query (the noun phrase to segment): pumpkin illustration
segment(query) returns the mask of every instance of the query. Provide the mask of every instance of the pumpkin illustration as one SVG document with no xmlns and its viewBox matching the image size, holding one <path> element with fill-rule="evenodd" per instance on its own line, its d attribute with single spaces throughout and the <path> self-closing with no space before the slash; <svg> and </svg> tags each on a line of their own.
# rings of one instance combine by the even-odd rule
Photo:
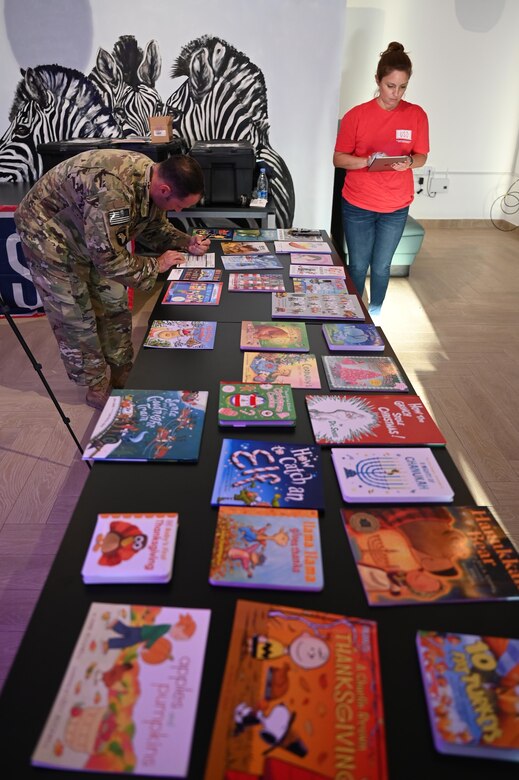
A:
<svg viewBox="0 0 519 780">
<path fill-rule="evenodd" d="M 143 661 L 149 664 L 159 664 L 168 659 L 172 659 L 172 646 L 170 641 L 164 637 L 160 637 L 155 641 L 151 647 L 143 650 L 141 656 Z"/>
</svg>

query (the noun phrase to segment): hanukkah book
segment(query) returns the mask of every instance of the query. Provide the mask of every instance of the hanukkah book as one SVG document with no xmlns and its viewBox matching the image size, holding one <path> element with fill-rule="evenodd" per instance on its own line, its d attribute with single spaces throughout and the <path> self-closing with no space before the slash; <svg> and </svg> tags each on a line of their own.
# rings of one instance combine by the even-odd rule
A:
<svg viewBox="0 0 519 780">
<path fill-rule="evenodd" d="M 332 250 L 328 243 L 324 241 L 314 240 L 300 240 L 295 239 L 287 241 L 274 241 L 275 252 L 282 253 L 320 253 L 331 254 Z"/>
<path fill-rule="evenodd" d="M 511 600 L 519 599 L 519 555 L 508 535 L 487 507 L 455 506 L 392 506 L 371 508 L 364 510 L 342 508 L 343 522 L 368 603 L 372 606 Z"/>
<path fill-rule="evenodd" d="M 214 345 L 217 323 L 209 321 L 154 320 L 144 342 L 143 347 L 174 349 L 213 349 Z"/>
<path fill-rule="evenodd" d="M 304 253 L 290 253 L 290 263 L 297 263 L 302 265 L 325 266 L 333 266 L 333 260 L 331 254 L 317 253 Z"/>
<path fill-rule="evenodd" d="M 454 495 L 453 491 L 430 449 L 425 447 L 413 448 L 386 447 L 371 448 L 344 447 L 331 449 L 332 458 L 343 500 L 350 503 L 378 503 L 451 502 Z"/>
<path fill-rule="evenodd" d="M 259 254 L 268 254 L 270 251 L 265 242 L 257 241 L 226 241 L 222 243 L 222 252 L 226 255 L 236 255 Z"/>
<path fill-rule="evenodd" d="M 233 241 L 275 241 L 278 237 L 276 228 L 262 228 L 260 229 L 235 229 L 232 237 Z"/>
<path fill-rule="evenodd" d="M 299 263 L 295 264 L 291 264 L 289 268 L 289 277 L 304 277 L 326 279 L 345 279 L 345 272 L 344 267 L 332 265 L 307 265 Z"/>
<path fill-rule="evenodd" d="M 440 753 L 519 762 L 519 744 L 517 738 L 517 713 L 519 709 L 518 670 L 519 639 L 492 636 L 419 630 L 416 639 L 418 655 L 429 717 L 435 748 Z"/>
<path fill-rule="evenodd" d="M 329 356 L 323 355 L 322 359 L 325 372 L 330 389 L 333 390 L 403 392 L 408 391 L 408 386 L 403 376 L 392 357 L 370 356 L 363 357 L 357 356 Z"/>
<path fill-rule="evenodd" d="M 323 323 L 322 329 L 328 348 L 332 351 L 383 351 L 385 347 L 385 343 L 375 326 L 369 323 L 358 323 L 354 324 L 344 323 Z"/>
<path fill-rule="evenodd" d="M 300 319 L 331 319 L 364 320 L 365 316 L 358 299 L 356 295 L 339 293 L 330 295 L 295 293 L 272 293 L 272 316 L 281 318 L 292 317 Z"/>
<path fill-rule="evenodd" d="M 446 441 L 419 397 L 415 395 L 393 395 L 375 394 L 367 395 L 324 394 L 320 395 L 307 395 L 305 399 L 316 443 L 323 445 L 367 444 L 372 445 L 445 445 Z"/>
<path fill-rule="evenodd" d="M 244 350 L 267 351 L 309 352 L 309 343 L 305 322 L 242 321 L 240 343 L 240 348 Z"/>
<path fill-rule="evenodd" d="M 221 282 L 202 282 L 196 281 L 190 282 L 172 281 L 169 285 L 162 301 L 163 304 L 187 304 L 210 305 L 217 305 L 220 299 L 223 283 Z"/>
<path fill-rule="evenodd" d="M 316 510 L 276 509 L 257 507 L 239 507 L 219 506 L 210 568 L 209 581 L 213 585 L 311 591 L 321 591 L 324 585 L 318 514 Z"/>
<path fill-rule="evenodd" d="M 226 271 L 244 271 L 270 269 L 283 269 L 283 264 L 279 258 L 274 254 L 258 255 L 249 254 L 245 255 L 225 256 L 220 257 Z"/>
<path fill-rule="evenodd" d="M 32 765 L 57 769 L 167 777 L 187 777 L 211 611 L 204 609 L 148 606 L 94 602 L 90 607 L 50 713 L 31 759 Z"/>
<path fill-rule="evenodd" d="M 167 514 L 147 513 L 132 514 L 128 513 L 107 513 L 98 515 L 96 524 L 81 573 L 85 584 L 114 583 L 165 583 L 171 580 L 178 521 L 178 515 L 174 513 Z"/>
<path fill-rule="evenodd" d="M 327 295 L 348 292 L 345 280 L 341 278 L 332 279 L 328 279 L 308 277 L 293 277 L 292 280 L 294 293 L 313 294 L 322 294 Z"/>
<path fill-rule="evenodd" d="M 200 447 L 208 396 L 208 391 L 174 390 L 148 390 L 114 389 L 102 411 L 83 455 L 83 459 L 133 461 L 153 461 L 157 460 L 180 461 L 197 461 Z"/>
<path fill-rule="evenodd" d="M 313 353 L 260 352 L 244 351 L 242 382 L 264 382 L 286 384 L 290 385 L 294 388 L 320 389 L 321 385 L 316 357 Z"/>
<path fill-rule="evenodd" d="M 329 780 L 341 777 L 368 780 L 388 780 L 380 668 L 376 622 L 267 603 L 238 600 L 227 655 L 227 659 L 206 767 L 205 780 L 228 777 L 240 777 L 255 780 L 281 778 Z M 341 773 L 339 766 L 349 767 Z"/>
<path fill-rule="evenodd" d="M 196 236 L 200 236 L 203 238 L 208 238 L 211 240 L 232 240 L 233 236 L 233 229 L 213 228 L 192 228 L 192 235 Z"/>
<path fill-rule="evenodd" d="M 177 265 L 176 267 L 181 269 L 194 268 L 215 268 L 215 253 L 206 253 L 202 255 L 194 255 L 187 253 L 180 253 L 185 258 L 183 262 Z"/>
<path fill-rule="evenodd" d="M 219 398 L 218 421 L 220 425 L 228 425 L 237 427 L 254 426 L 294 426 L 296 417 L 292 388 L 287 384 L 243 383 L 220 381 Z"/>
<path fill-rule="evenodd" d="M 320 458 L 320 449 L 315 445 L 230 439 L 223 439 L 211 501 L 211 505 L 262 506 L 288 508 L 320 509 L 324 504 Z"/>
<path fill-rule="evenodd" d="M 230 292 L 265 292 L 284 291 L 285 289 L 283 274 L 265 273 L 231 273 L 229 276 L 228 288 Z"/>
<path fill-rule="evenodd" d="M 168 275 L 167 279 L 177 281 L 220 281 L 222 277 L 222 270 L 213 268 L 181 268 L 177 267 L 171 269 Z"/>
</svg>

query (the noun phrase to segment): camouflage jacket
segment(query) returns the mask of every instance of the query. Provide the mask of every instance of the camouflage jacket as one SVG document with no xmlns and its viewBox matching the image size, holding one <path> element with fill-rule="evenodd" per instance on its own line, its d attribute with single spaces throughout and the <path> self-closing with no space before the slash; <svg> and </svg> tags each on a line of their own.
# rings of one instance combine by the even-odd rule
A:
<svg viewBox="0 0 519 780">
<path fill-rule="evenodd" d="M 168 249 L 186 249 L 190 236 L 176 229 L 169 223 L 166 213 L 155 205 L 148 194 L 153 161 L 145 155 L 128 151 L 110 150 L 92 150 L 81 153 L 58 164 L 37 181 L 18 207 L 14 218 L 21 239 L 34 253 L 44 255 L 48 263 L 58 262 L 67 265 L 94 263 L 102 275 L 128 286 L 149 290 L 153 288 L 158 271 L 156 258 L 131 254 L 127 248 L 129 241 L 138 237 L 149 247 L 160 253 Z"/>
</svg>

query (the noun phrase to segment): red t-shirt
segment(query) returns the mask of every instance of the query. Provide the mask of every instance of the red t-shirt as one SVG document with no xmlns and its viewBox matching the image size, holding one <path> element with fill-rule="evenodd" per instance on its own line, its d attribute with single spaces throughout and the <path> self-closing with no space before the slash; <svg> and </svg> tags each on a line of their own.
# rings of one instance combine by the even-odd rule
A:
<svg viewBox="0 0 519 780">
<path fill-rule="evenodd" d="M 335 152 L 351 154 L 361 157 L 366 157 L 376 152 L 383 152 L 388 155 L 417 154 L 427 154 L 429 150 L 428 118 L 424 110 L 419 106 L 402 100 L 393 111 L 387 111 L 380 107 L 376 98 L 353 108 L 345 114 L 341 122 L 335 147 Z M 414 197 L 414 183 L 412 170 L 371 172 L 365 167 L 360 169 L 347 171 L 342 192 L 343 197 L 355 206 L 369 210 L 387 213 L 400 209 L 410 204 Z"/>
</svg>

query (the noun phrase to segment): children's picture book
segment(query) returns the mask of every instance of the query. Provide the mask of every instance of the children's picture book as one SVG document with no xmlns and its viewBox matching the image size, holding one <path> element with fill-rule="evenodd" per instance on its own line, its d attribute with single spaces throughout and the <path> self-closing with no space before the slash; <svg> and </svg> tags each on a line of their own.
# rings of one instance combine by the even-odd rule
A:
<svg viewBox="0 0 519 780">
<path fill-rule="evenodd" d="M 294 277 L 326 279 L 345 279 L 345 272 L 344 267 L 332 265 L 317 265 L 291 264 L 289 268 L 289 276 Z"/>
<path fill-rule="evenodd" d="M 232 241 L 228 242 L 222 242 L 222 252 L 226 255 L 236 255 L 259 254 L 268 254 L 270 251 L 265 242 L 257 241 Z"/>
<path fill-rule="evenodd" d="M 198 460 L 208 396 L 208 391 L 176 390 L 150 390 L 114 389 L 101 413 L 90 439 L 84 451 L 83 460 L 154 461 L 158 460 L 194 462 Z"/>
<path fill-rule="evenodd" d="M 515 600 L 519 598 L 519 554 L 505 530 L 487 507 L 465 506 L 392 506 L 370 508 L 366 511 L 345 508 L 341 510 L 345 528 L 366 597 L 371 606 L 479 601 Z"/>
<path fill-rule="evenodd" d="M 259 228 L 257 229 L 235 229 L 232 238 L 233 241 L 275 241 L 278 237 L 276 228 Z"/>
<path fill-rule="evenodd" d="M 407 392 L 409 388 L 395 361 L 391 357 L 377 356 L 343 356 L 335 355 L 331 356 L 323 355 L 322 359 L 325 372 L 330 389 L 334 390 L 400 392 Z"/>
<path fill-rule="evenodd" d="M 324 585 L 318 514 L 316 510 L 290 509 L 275 509 L 259 507 L 239 507 L 219 506 L 210 570 L 209 581 L 213 585 L 311 591 L 321 591 Z"/>
<path fill-rule="evenodd" d="M 322 232 L 320 229 L 302 228 L 290 228 L 286 229 L 277 229 L 277 233 L 276 240 L 283 241 L 303 240 L 306 242 L 311 242 L 322 241 Z"/>
<path fill-rule="evenodd" d="M 206 767 L 205 780 L 228 777 L 256 780 L 290 778 L 294 780 L 347 780 L 388 780 L 381 678 L 376 622 L 368 620 L 274 604 L 238 600 L 230 640 Z"/>
<path fill-rule="evenodd" d="M 323 294 L 285 293 L 272 293 L 272 316 L 281 318 L 290 317 L 301 319 L 331 319 L 364 320 L 365 316 L 357 296 L 352 294 L 342 293 L 328 295 Z"/>
<path fill-rule="evenodd" d="M 284 291 L 285 289 L 283 274 L 266 273 L 230 273 L 228 286 L 229 292 L 263 292 Z"/>
<path fill-rule="evenodd" d="M 210 610 L 201 609 L 93 602 L 90 607 L 50 713 L 31 759 L 34 766 L 60 769 L 157 777 L 186 777 L 189 769 L 190 756 L 210 619 Z"/>
<path fill-rule="evenodd" d="M 299 293 L 316 295 L 327 295 L 348 292 L 345 280 L 341 278 L 328 279 L 307 277 L 292 277 L 293 293 Z"/>
<path fill-rule="evenodd" d="M 343 323 L 323 323 L 322 329 L 328 348 L 332 351 L 383 351 L 385 347 L 385 342 L 375 326 L 369 323 L 359 323 L 355 324 Z"/>
<path fill-rule="evenodd" d="M 305 399 L 316 443 L 323 446 L 352 444 L 361 445 L 424 445 L 433 446 L 447 444 L 445 439 L 419 397 L 415 395 L 401 394 L 388 395 L 384 394 L 354 395 L 323 394 L 321 395 L 307 395 Z"/>
<path fill-rule="evenodd" d="M 175 267 L 181 269 L 194 268 L 215 268 L 215 253 L 206 253 L 202 255 L 194 255 L 181 252 L 184 258 L 184 261 Z"/>
<path fill-rule="evenodd" d="M 246 254 L 248 255 L 224 256 L 221 257 L 222 263 L 226 271 L 243 271 L 270 269 L 283 269 L 283 264 L 279 258 L 273 254 L 260 255 Z"/>
<path fill-rule="evenodd" d="M 164 304 L 187 304 L 210 305 L 218 305 L 222 290 L 223 282 L 191 282 L 173 281 L 169 285 L 161 302 Z"/>
<path fill-rule="evenodd" d="M 142 346 L 152 348 L 181 349 L 213 349 L 214 345 L 217 323 L 210 321 L 198 321 L 154 320 Z"/>
<path fill-rule="evenodd" d="M 291 240 L 287 241 L 274 241 L 274 251 L 281 254 L 288 253 L 320 253 L 331 254 L 332 250 L 330 246 L 327 242 L 320 240 Z"/>
<path fill-rule="evenodd" d="M 178 513 L 141 513 L 137 514 L 125 513 L 105 513 L 98 515 L 96 524 L 81 573 L 85 584 L 114 583 L 165 583 L 171 581 L 178 522 Z"/>
<path fill-rule="evenodd" d="M 320 448 L 315 445 L 263 441 L 239 440 L 227 438 L 223 440 L 210 505 L 264 506 L 280 508 L 323 509 L 324 503 L 320 457 Z"/>
<path fill-rule="evenodd" d="M 429 447 L 389 447 L 369 448 L 349 447 L 331 448 L 331 454 L 343 500 L 349 503 L 408 503 L 429 502 L 440 503 L 453 501 L 454 493 Z"/>
<path fill-rule="evenodd" d="M 309 343 L 305 322 L 259 321 L 242 321 L 240 343 L 241 350 L 266 351 L 309 352 Z"/>
<path fill-rule="evenodd" d="M 331 266 L 333 265 L 333 260 L 331 254 L 319 253 L 291 253 L 290 258 L 290 263 L 297 263 L 302 265 Z"/>
<path fill-rule="evenodd" d="M 208 238 L 211 240 L 220 240 L 220 241 L 233 239 L 233 229 L 213 228 L 192 228 L 192 235 L 197 236 L 204 238 Z"/>
<path fill-rule="evenodd" d="M 219 398 L 218 421 L 220 425 L 228 425 L 237 427 L 254 426 L 294 426 L 296 418 L 295 406 L 291 386 L 284 384 L 250 383 L 241 383 L 220 381 Z"/>
<path fill-rule="evenodd" d="M 316 357 L 313 353 L 261 352 L 244 351 L 242 382 L 263 382 L 287 384 L 295 388 L 320 389 L 321 387 Z"/>
<path fill-rule="evenodd" d="M 213 268 L 181 268 L 177 267 L 171 269 L 167 278 L 168 280 L 181 281 L 220 281 L 222 277 L 222 270 Z"/>
<path fill-rule="evenodd" d="M 519 744 L 517 736 L 517 713 L 519 709 L 519 638 L 419 630 L 416 638 L 419 661 L 434 744 L 437 751 L 446 754 L 519 762 Z M 488 777 L 494 774 L 489 770 Z"/>
</svg>

